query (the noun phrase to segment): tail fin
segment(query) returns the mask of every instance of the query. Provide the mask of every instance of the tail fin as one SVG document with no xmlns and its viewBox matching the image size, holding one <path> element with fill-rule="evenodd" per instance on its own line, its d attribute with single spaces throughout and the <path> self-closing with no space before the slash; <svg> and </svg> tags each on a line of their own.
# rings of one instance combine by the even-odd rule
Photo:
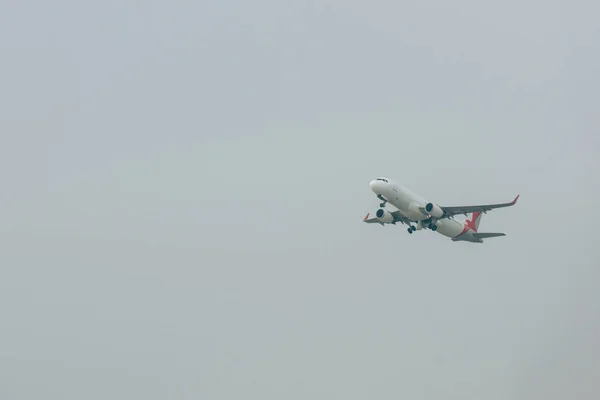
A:
<svg viewBox="0 0 600 400">
<path fill-rule="evenodd" d="M 482 214 L 482 212 L 473 212 L 470 218 L 465 221 L 465 224 L 469 226 L 474 232 L 478 232 L 478 228 L 481 220 Z"/>
</svg>

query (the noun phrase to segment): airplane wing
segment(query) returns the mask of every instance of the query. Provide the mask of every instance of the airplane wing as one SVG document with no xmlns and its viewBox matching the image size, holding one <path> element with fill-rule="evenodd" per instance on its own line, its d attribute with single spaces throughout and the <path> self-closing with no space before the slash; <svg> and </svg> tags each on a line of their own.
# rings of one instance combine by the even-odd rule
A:
<svg viewBox="0 0 600 400">
<path fill-rule="evenodd" d="M 412 221 L 410 220 L 399 211 L 397 210 L 395 211 L 387 211 L 393 216 L 394 220 L 392 223 L 395 224 L 396 222 L 400 222 L 404 224 L 411 225 Z M 380 222 L 378 218 L 377 217 L 369 218 L 370 213 L 368 213 L 364 218 L 363 222 L 370 223 L 378 223 L 382 225 L 383 227 L 384 223 Z"/>
<path fill-rule="evenodd" d="M 445 217 L 449 217 L 460 214 L 465 214 L 476 212 L 484 212 L 484 213 L 493 209 L 512 206 L 515 205 L 520 195 L 517 195 L 515 199 L 512 202 L 495 204 L 479 205 L 457 206 L 445 207 L 441 207 L 444 212 Z"/>
</svg>

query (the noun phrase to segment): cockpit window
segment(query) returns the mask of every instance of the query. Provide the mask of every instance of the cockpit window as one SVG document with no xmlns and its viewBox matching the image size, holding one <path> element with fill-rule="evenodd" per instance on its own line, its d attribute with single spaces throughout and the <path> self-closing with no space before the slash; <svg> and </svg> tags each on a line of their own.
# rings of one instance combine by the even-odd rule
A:
<svg viewBox="0 0 600 400">
<path fill-rule="evenodd" d="M 387 180 L 383 178 L 377 178 L 376 180 L 382 181 L 388 183 L 388 180 Z"/>
</svg>

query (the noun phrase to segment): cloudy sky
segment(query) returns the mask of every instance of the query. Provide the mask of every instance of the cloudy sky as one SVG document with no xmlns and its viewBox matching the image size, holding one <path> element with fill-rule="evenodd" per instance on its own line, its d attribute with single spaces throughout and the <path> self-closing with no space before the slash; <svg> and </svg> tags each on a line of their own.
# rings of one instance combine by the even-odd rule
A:
<svg viewBox="0 0 600 400">
<path fill-rule="evenodd" d="M 597 399 L 600 395 L 600 312 L 597 209 L 600 198 L 599 175 L 600 7 L 593 1 L 511 1 L 494 4 L 471 0 L 418 2 L 338 0 L 306 1 L 121 1 L 84 2 L 71 0 L 20 2 L 0 1 L 1 92 L 0 145 L 0 397 L 7 400 L 60 399 L 400 399 Z M 377 176 L 389 176 L 442 206 L 510 201 L 521 193 L 517 206 L 485 214 L 479 229 L 508 234 L 482 244 L 456 243 L 430 230 L 409 235 L 403 227 L 362 224 L 362 217 L 379 206 L 367 183 Z"/>
</svg>

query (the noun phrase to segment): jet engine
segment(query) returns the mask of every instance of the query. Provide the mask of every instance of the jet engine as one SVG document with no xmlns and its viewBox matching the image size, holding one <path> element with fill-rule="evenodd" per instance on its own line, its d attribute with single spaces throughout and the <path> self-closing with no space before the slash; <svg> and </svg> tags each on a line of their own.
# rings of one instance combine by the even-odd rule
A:
<svg viewBox="0 0 600 400">
<path fill-rule="evenodd" d="M 394 219 L 393 215 L 387 211 L 383 209 L 378 209 L 376 213 L 376 216 L 381 223 L 391 223 L 395 220 Z"/>
<path fill-rule="evenodd" d="M 444 214 L 443 210 L 438 206 L 432 203 L 428 203 L 425 207 L 425 210 L 427 213 L 435 218 L 441 218 Z"/>
</svg>

